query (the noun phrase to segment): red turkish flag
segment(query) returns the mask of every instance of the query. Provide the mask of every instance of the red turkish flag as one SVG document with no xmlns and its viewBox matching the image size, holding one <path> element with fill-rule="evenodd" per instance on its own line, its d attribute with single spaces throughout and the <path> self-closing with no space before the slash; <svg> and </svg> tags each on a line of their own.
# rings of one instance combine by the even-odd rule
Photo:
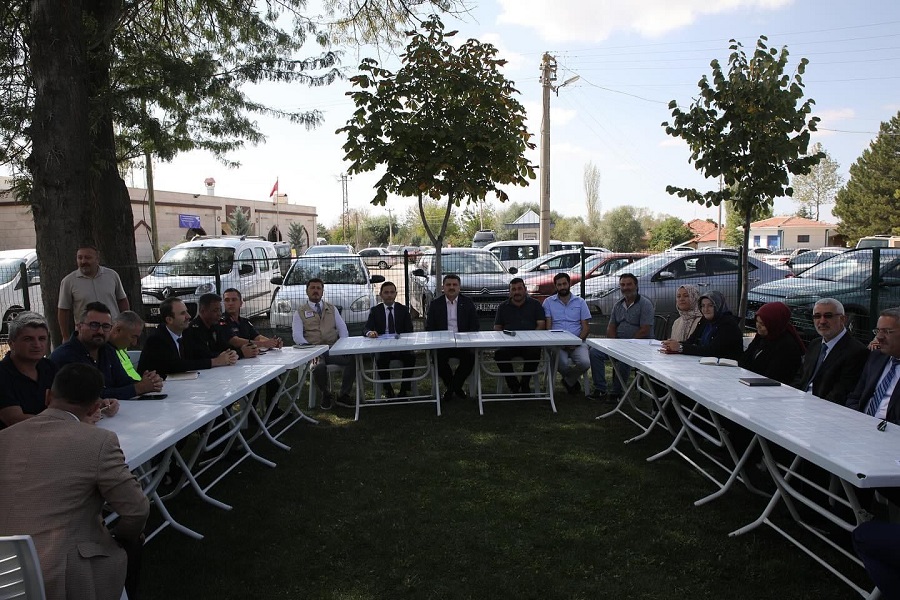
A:
<svg viewBox="0 0 900 600">
<path fill-rule="evenodd" d="M 270 193 L 270 197 L 271 197 L 276 194 L 277 191 L 278 193 L 279 185 L 278 179 L 276 179 L 276 182 L 273 187 Z"/>
</svg>

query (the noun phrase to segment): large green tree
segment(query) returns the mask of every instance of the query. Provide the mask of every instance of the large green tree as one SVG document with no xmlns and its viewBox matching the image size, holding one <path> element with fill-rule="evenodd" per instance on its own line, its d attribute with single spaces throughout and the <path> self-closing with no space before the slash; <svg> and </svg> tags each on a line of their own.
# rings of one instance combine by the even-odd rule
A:
<svg viewBox="0 0 900 600">
<path fill-rule="evenodd" d="M 32 204 L 46 311 L 55 312 L 60 278 L 72 268 L 74 249 L 90 239 L 99 246 L 105 262 L 115 266 L 136 264 L 131 203 L 116 163 L 123 158 L 152 154 L 167 159 L 186 149 L 208 149 L 227 163 L 227 153 L 247 142 L 258 143 L 264 139 L 255 122 L 258 115 L 275 115 L 313 127 L 320 119 L 319 113 L 282 111 L 253 101 L 245 85 L 268 81 L 323 85 L 335 80 L 337 55 L 329 45 L 329 20 L 342 24 L 341 36 L 356 23 L 369 40 L 380 24 L 389 23 L 388 31 L 413 21 L 414 11 L 455 5 L 457 0 L 386 0 L 330 2 L 331 15 L 308 15 L 305 0 L 256 3 L 239 0 L 174 0 L 167 2 L 88 0 L 9 0 L 0 4 L 0 162 L 17 174 L 16 197 Z M 136 268 L 120 267 L 119 272 L 132 303 L 140 304 L 139 274 Z M 309 41 L 319 45 L 311 57 L 300 57 Z M 54 342 L 60 340 L 54 323 Z"/>
<path fill-rule="evenodd" d="M 798 209 L 803 209 L 806 217 L 819 221 L 821 206 L 834 203 L 836 194 L 843 184 L 843 178 L 840 173 L 840 165 L 829 154 L 820 143 L 815 143 L 810 153 L 823 155 L 822 160 L 812 168 L 808 174 L 795 176 L 792 180 L 793 198 L 798 205 Z"/>
<path fill-rule="evenodd" d="M 635 207 L 631 206 L 622 206 L 609 210 L 604 214 L 599 227 L 599 240 L 601 245 L 617 252 L 630 252 L 638 250 L 645 246 L 644 238 L 645 232 L 638 219 Z"/>
<path fill-rule="evenodd" d="M 650 231 L 649 247 L 653 250 L 660 251 L 681 243 L 688 241 L 694 237 L 693 233 L 680 218 L 672 216 L 666 218 Z"/>
<path fill-rule="evenodd" d="M 845 187 L 838 192 L 833 212 L 842 220 L 838 230 L 852 242 L 864 236 L 879 234 L 900 234 L 900 212 L 897 208 L 900 203 L 900 112 L 889 121 L 882 123 L 878 135 L 850 168 L 850 178 Z"/>
<path fill-rule="evenodd" d="M 824 156 L 807 153 L 811 131 L 815 131 L 818 118 L 810 116 L 814 100 L 804 98 L 803 74 L 809 60 L 802 58 L 793 74 L 786 73 L 789 53 L 786 47 L 769 49 L 766 36 L 761 36 L 752 55 L 748 56 L 740 43 L 732 39 L 727 71 L 715 60 L 711 61 L 712 77 L 703 76 L 699 82 L 700 94 L 687 109 L 682 109 L 676 100 L 670 101 L 673 120 L 662 124 L 667 134 L 684 139 L 691 151 L 689 161 L 708 179 L 717 180 L 722 177 L 725 184 L 722 189 L 703 192 L 690 188 L 667 186 L 666 192 L 711 207 L 730 200 L 743 220 L 743 279 L 739 315 L 742 324 L 745 313 L 748 284 L 747 255 L 751 220 L 757 206 L 773 206 L 775 198 L 793 194 L 789 184 L 789 176 L 806 174 Z"/>
<path fill-rule="evenodd" d="M 505 61 L 499 58 L 496 47 L 470 39 L 455 47 L 451 42 L 456 32 L 446 32 L 438 16 L 431 16 L 418 31 L 409 32 L 409 43 L 401 56 L 402 66 L 396 73 L 381 68 L 376 60 L 365 59 L 360 66 L 361 73 L 351 79 L 356 90 L 350 93 L 357 108 L 352 118 L 338 132 L 346 135 L 345 158 L 351 162 L 349 173 L 363 173 L 384 166 L 385 172 L 376 184 L 372 204 L 385 205 L 390 194 L 417 198 L 422 224 L 433 245 L 438 249 L 435 261 L 436 273 L 441 273 L 440 249 L 444 244 L 453 208 L 483 199 L 492 191 L 502 202 L 508 198 L 503 185 L 527 185 L 535 176 L 533 167 L 523 154 L 534 145 L 527 130 L 525 109 L 516 99 L 517 90 L 501 71 Z M 444 202 L 443 219 L 436 225 L 426 219 L 425 205 L 428 198 Z"/>
</svg>

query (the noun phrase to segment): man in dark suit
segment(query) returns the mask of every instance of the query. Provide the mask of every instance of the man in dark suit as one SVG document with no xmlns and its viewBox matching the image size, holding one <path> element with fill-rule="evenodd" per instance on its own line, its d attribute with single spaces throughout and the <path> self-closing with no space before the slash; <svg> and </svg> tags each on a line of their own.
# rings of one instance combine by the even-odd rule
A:
<svg viewBox="0 0 900 600">
<path fill-rule="evenodd" d="M 821 337 L 811 342 L 805 355 L 799 379 L 795 384 L 797 388 L 829 401 L 843 404 L 856 385 L 869 353 L 865 346 L 847 331 L 844 307 L 837 299 L 824 298 L 815 303 L 812 316 L 815 328 Z"/>
<path fill-rule="evenodd" d="M 397 334 L 413 332 L 413 325 L 409 311 L 405 305 L 395 302 L 398 290 L 393 282 L 387 281 L 381 285 L 380 295 L 382 302 L 371 309 L 364 328 L 364 334 L 368 337 L 376 337 L 383 334 Z M 379 353 L 376 358 L 376 366 L 379 371 L 377 376 L 381 379 L 387 379 L 391 376 L 388 370 L 390 361 L 397 360 L 402 362 L 404 369 L 402 373 L 402 378 L 410 378 L 414 376 L 415 354 L 411 351 Z M 402 381 L 398 395 L 404 397 L 409 395 L 410 381 Z M 390 383 L 384 383 L 384 397 L 394 398 L 394 390 Z"/>
<path fill-rule="evenodd" d="M 443 279 L 443 295 L 430 303 L 426 319 L 425 330 L 430 331 L 448 330 L 455 332 L 479 331 L 479 323 L 476 306 L 471 299 L 460 295 L 461 280 L 457 274 L 446 274 Z M 467 395 L 462 386 L 473 370 L 475 359 L 474 350 L 462 348 L 440 349 L 436 350 L 438 374 L 445 386 L 443 401 L 453 400 L 454 394 L 465 400 Z M 449 362 L 450 358 L 455 358 L 460 362 L 455 372 L 451 368 Z"/>
<path fill-rule="evenodd" d="M 216 355 L 211 355 L 205 346 L 194 343 L 183 335 L 190 322 L 191 318 L 185 304 L 177 298 L 168 298 L 160 304 L 160 317 L 162 321 L 157 329 L 147 340 L 141 354 L 137 372 L 154 371 L 164 378 L 167 374 L 232 365 L 237 361 L 237 354 L 232 350 L 226 350 Z"/>
<path fill-rule="evenodd" d="M 863 369 L 862 374 L 856 387 L 847 398 L 847 406 L 879 419 L 886 420 L 895 424 L 900 424 L 900 356 L 900 308 L 892 308 L 881 312 L 874 332 L 881 351 L 872 352 Z"/>
</svg>

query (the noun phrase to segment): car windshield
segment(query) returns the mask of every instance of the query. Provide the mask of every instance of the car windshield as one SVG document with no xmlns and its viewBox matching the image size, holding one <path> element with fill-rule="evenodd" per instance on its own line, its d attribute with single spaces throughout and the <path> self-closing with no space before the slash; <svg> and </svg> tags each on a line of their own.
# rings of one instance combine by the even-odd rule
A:
<svg viewBox="0 0 900 600">
<path fill-rule="evenodd" d="M 317 254 L 334 253 L 349 254 L 350 252 L 349 248 L 345 245 L 319 245 L 317 246 L 312 246 L 307 249 L 305 253 L 307 255 Z"/>
<path fill-rule="evenodd" d="M 215 269 L 217 260 L 219 267 L 219 274 L 226 274 L 231 272 L 234 258 L 234 249 L 229 247 L 194 247 L 180 248 L 176 247 L 168 251 L 154 268 L 153 275 L 158 276 L 215 276 Z"/>
<path fill-rule="evenodd" d="M 599 254 L 594 254 L 588 257 L 584 260 L 584 272 L 588 272 L 606 260 L 608 255 L 607 253 L 597 253 Z M 582 273 L 582 267 L 581 263 L 578 263 L 571 268 L 571 272 Z"/>
<path fill-rule="evenodd" d="M 518 267 L 519 272 L 529 272 L 537 269 L 543 264 L 547 263 L 555 257 L 551 254 L 543 255 L 529 261 L 525 263 Z"/>
<path fill-rule="evenodd" d="M 318 278 L 323 280 L 325 284 L 348 284 L 363 285 L 369 283 L 359 259 L 352 257 L 342 258 L 318 258 L 314 259 L 302 258 L 296 260 L 293 265 L 285 280 L 283 285 L 305 285 L 312 278 Z"/>
<path fill-rule="evenodd" d="M 811 279 L 847 283 L 860 282 L 870 277 L 872 268 L 872 251 L 855 252 L 850 255 L 839 255 L 819 263 L 797 276 L 804 279 Z M 882 259 L 882 264 L 888 262 Z"/>
<path fill-rule="evenodd" d="M 5 284 L 9 282 L 19 273 L 20 266 L 24 262 L 20 259 L 2 259 L 0 262 L 0 284 Z"/>
<path fill-rule="evenodd" d="M 461 274 L 498 274 L 507 273 L 507 271 L 495 256 L 487 252 L 482 253 L 478 252 L 464 253 L 454 253 L 442 254 L 441 258 L 442 264 L 442 270 L 444 274 L 452 273 Z M 432 262 L 432 275 L 435 266 Z"/>
</svg>

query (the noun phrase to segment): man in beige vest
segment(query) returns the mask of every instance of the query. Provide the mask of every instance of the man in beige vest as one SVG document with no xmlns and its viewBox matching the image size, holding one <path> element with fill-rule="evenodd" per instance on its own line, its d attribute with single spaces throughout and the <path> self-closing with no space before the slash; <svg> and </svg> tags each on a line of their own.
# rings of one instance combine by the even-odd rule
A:
<svg viewBox="0 0 900 600">
<path fill-rule="evenodd" d="M 292 329 L 294 344 L 321 344 L 332 346 L 338 339 L 350 336 L 347 327 L 336 307 L 322 299 L 324 291 L 324 281 L 318 278 L 312 278 L 307 282 L 306 291 L 309 301 L 301 305 L 293 315 Z M 355 358 L 351 356 L 334 356 L 324 353 L 313 368 L 313 378 L 316 385 L 322 393 L 321 407 L 325 410 L 331 410 L 334 400 L 328 385 L 327 365 L 332 364 L 344 367 L 341 391 L 336 403 L 347 406 L 356 405 L 350 395 L 356 374 Z"/>
</svg>

